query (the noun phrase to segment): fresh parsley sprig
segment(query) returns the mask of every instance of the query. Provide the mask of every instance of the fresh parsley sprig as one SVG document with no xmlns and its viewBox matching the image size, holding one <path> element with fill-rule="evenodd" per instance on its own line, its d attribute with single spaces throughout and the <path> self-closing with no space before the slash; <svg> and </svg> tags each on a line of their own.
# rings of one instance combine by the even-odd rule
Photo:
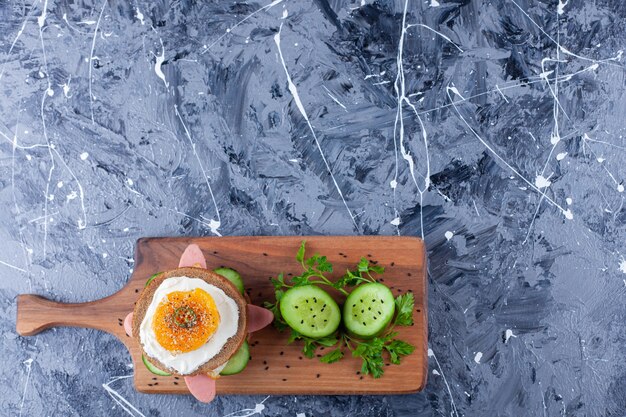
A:
<svg viewBox="0 0 626 417">
<path fill-rule="evenodd" d="M 298 340 L 303 340 L 303 354 L 308 358 L 313 358 L 318 348 L 334 348 L 319 358 L 322 363 L 334 363 L 344 358 L 348 351 L 351 356 L 361 358 L 362 362 L 361 373 L 377 378 L 381 377 L 384 373 L 384 359 L 387 355 L 391 363 L 400 364 L 402 357 L 410 355 L 416 347 L 395 337 L 399 334 L 394 330 L 395 326 L 409 326 L 413 324 L 412 314 L 414 306 L 414 297 L 412 293 L 396 296 L 395 301 L 396 313 L 391 325 L 382 335 L 368 340 L 363 340 L 350 336 L 342 327 L 333 335 L 322 338 L 309 338 L 292 329 L 287 343 L 292 343 Z M 265 306 L 273 312 L 275 317 L 274 324 L 278 330 L 282 331 L 289 327 L 282 317 L 279 306 L 281 298 L 289 288 L 306 285 L 323 285 L 330 286 L 347 296 L 348 292 L 345 287 L 354 287 L 364 283 L 377 282 L 372 274 L 380 274 L 384 273 L 384 267 L 372 263 L 366 258 L 361 258 L 354 270 L 349 270 L 338 280 L 334 282 L 328 279 L 325 274 L 333 273 L 333 267 L 326 257 L 317 253 L 306 259 L 306 242 L 303 240 L 295 258 L 301 264 L 304 271 L 301 275 L 292 277 L 288 283 L 281 272 L 276 278 L 270 278 L 275 290 L 275 303 L 265 302 Z"/>
</svg>

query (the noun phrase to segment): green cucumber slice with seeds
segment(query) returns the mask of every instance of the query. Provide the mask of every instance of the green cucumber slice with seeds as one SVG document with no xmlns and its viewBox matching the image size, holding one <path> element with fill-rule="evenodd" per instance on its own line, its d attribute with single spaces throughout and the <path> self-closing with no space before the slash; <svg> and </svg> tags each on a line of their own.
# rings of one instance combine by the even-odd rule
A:
<svg viewBox="0 0 626 417">
<path fill-rule="evenodd" d="M 221 267 L 212 271 L 222 276 L 234 284 L 242 295 L 244 292 L 244 284 L 240 274 L 236 271 L 230 268 Z"/>
<path fill-rule="evenodd" d="M 163 376 L 171 376 L 171 374 L 161 370 L 148 361 L 144 354 L 143 356 L 142 354 L 142 360 L 147 369 L 152 373 L 156 375 Z"/>
<path fill-rule="evenodd" d="M 325 337 L 334 333 L 337 329 L 341 321 L 341 312 L 337 304 L 331 296 L 325 291 L 314 285 L 306 285 L 304 286 L 294 287 L 285 292 L 280 301 L 280 311 L 283 318 L 291 328 L 303 335 L 308 337 L 315 338 Z"/>
<path fill-rule="evenodd" d="M 147 281 L 145 285 L 146 288 L 155 278 L 161 274 L 162 274 L 162 272 L 158 272 L 158 273 L 153 274 Z"/>
<path fill-rule="evenodd" d="M 242 372 L 246 367 L 248 363 L 250 355 L 249 354 L 249 346 L 246 340 L 242 345 L 232 357 L 228 361 L 226 366 L 222 370 L 219 374 L 225 376 L 229 375 L 233 375 Z"/>
<path fill-rule="evenodd" d="M 394 316 L 395 308 L 395 304 L 393 295 L 390 289 L 384 285 L 379 283 L 366 283 L 358 286 L 350 293 L 345 302 L 343 309 L 343 319 L 346 329 L 355 336 L 366 339 L 374 337 L 380 334 L 388 325 Z"/>
</svg>

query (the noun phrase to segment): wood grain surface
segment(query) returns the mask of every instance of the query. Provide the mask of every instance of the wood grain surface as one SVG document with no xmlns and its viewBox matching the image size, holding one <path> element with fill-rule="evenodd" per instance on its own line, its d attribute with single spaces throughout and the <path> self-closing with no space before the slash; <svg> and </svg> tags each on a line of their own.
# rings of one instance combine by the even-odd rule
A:
<svg viewBox="0 0 626 417">
<path fill-rule="evenodd" d="M 317 252 L 327 256 L 334 266 L 332 277 L 337 278 L 348 268 L 353 268 L 361 257 L 365 256 L 386 268 L 383 279 L 395 295 L 411 291 L 415 295 L 414 327 L 398 327 L 401 338 L 416 346 L 415 352 L 403 360 L 402 365 L 386 365 L 384 377 L 377 379 L 359 374 L 361 360 L 349 357 L 335 364 L 322 364 L 317 358 L 308 359 L 302 355 L 300 342 L 287 345 L 288 332 L 281 333 L 271 326 L 250 335 L 251 359 L 244 373 L 220 378 L 217 384 L 217 394 L 270 394 L 274 395 L 295 394 L 384 394 L 417 392 L 425 386 L 427 375 L 427 290 L 425 246 L 420 239 L 411 237 L 364 236 L 360 237 L 326 236 L 288 237 L 239 237 L 165 238 L 143 238 L 138 240 L 135 253 L 135 269 L 127 285 L 118 292 L 104 299 L 78 304 L 61 304 L 33 295 L 19 295 L 16 327 L 19 334 L 26 336 L 35 334 L 51 326 L 71 326 L 95 328 L 113 334 L 128 347 L 135 369 L 135 385 L 138 391 L 146 393 L 189 393 L 182 378 L 157 376 L 149 372 L 142 363 L 140 349 L 136 342 L 125 334 L 122 324 L 124 317 L 132 310 L 139 292 L 152 274 L 177 267 L 180 256 L 188 244 L 195 243 L 201 247 L 211 269 L 224 266 L 236 269 L 244 278 L 246 290 L 254 304 L 263 305 L 263 301 L 273 300 L 273 287 L 268 279 L 282 272 L 287 275 L 300 273 L 301 267 L 294 257 L 302 239 L 307 240 L 307 254 Z"/>
</svg>

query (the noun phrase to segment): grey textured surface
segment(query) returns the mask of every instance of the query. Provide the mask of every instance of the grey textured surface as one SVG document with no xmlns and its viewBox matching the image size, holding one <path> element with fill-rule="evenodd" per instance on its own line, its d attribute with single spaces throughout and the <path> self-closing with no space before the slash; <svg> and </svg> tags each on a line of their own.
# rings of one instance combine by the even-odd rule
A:
<svg viewBox="0 0 626 417">
<path fill-rule="evenodd" d="M 0 1 L 0 287 L 3 361 L 0 367 L 0 414 L 28 416 L 216 415 L 318 416 L 626 416 L 626 298 L 625 221 L 624 59 L 626 3 L 619 1 L 543 1 L 529 0 L 403 1 L 281 0 L 257 2 L 205 1 L 40 1 L 36 2 Z M 16 294 L 31 292 L 68 303 L 100 298 L 118 290 L 130 275 L 134 240 L 141 236 L 270 234 L 397 234 L 425 236 L 430 258 L 430 367 L 428 388 L 421 394 L 396 397 L 222 397 L 206 406 L 186 397 L 136 394 L 127 375 L 132 374 L 126 349 L 110 335 L 83 329 L 55 329 L 31 338 L 18 337 L 14 329 Z"/>
</svg>

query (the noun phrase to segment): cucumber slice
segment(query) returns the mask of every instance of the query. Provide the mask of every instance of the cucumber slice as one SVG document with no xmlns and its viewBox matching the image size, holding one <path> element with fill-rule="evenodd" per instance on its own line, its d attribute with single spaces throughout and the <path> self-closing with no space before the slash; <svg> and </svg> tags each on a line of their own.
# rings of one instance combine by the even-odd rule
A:
<svg viewBox="0 0 626 417">
<path fill-rule="evenodd" d="M 244 284 L 240 274 L 236 271 L 230 268 L 218 268 L 213 271 L 227 279 L 235 285 L 242 295 L 244 292 Z"/>
<path fill-rule="evenodd" d="M 346 299 L 343 309 L 343 317 L 344 325 L 351 334 L 364 339 L 371 338 L 381 333 L 387 326 L 393 318 L 395 310 L 395 304 L 393 295 L 390 289 L 384 285 L 379 283 L 366 283 L 355 288 Z"/>
<path fill-rule="evenodd" d="M 150 372 L 156 375 L 163 376 L 171 376 L 171 374 L 161 370 L 148 361 L 144 355 L 142 355 L 142 360 L 144 364 Z"/>
<path fill-rule="evenodd" d="M 162 274 L 162 272 L 158 272 L 158 273 L 153 274 L 147 281 L 145 285 L 146 288 L 158 275 Z"/>
<path fill-rule="evenodd" d="M 228 360 L 227 364 L 220 373 L 220 375 L 233 375 L 242 372 L 246 367 L 248 363 L 249 359 L 249 346 L 246 340 L 242 345 L 232 357 Z"/>
<path fill-rule="evenodd" d="M 337 304 L 331 296 L 325 291 L 314 285 L 306 285 L 304 286 L 294 287 L 285 292 L 280 301 L 280 311 L 283 318 L 289 326 L 301 334 L 308 337 L 315 338 L 325 337 L 334 333 L 337 329 L 341 321 L 341 313 Z"/>
</svg>

